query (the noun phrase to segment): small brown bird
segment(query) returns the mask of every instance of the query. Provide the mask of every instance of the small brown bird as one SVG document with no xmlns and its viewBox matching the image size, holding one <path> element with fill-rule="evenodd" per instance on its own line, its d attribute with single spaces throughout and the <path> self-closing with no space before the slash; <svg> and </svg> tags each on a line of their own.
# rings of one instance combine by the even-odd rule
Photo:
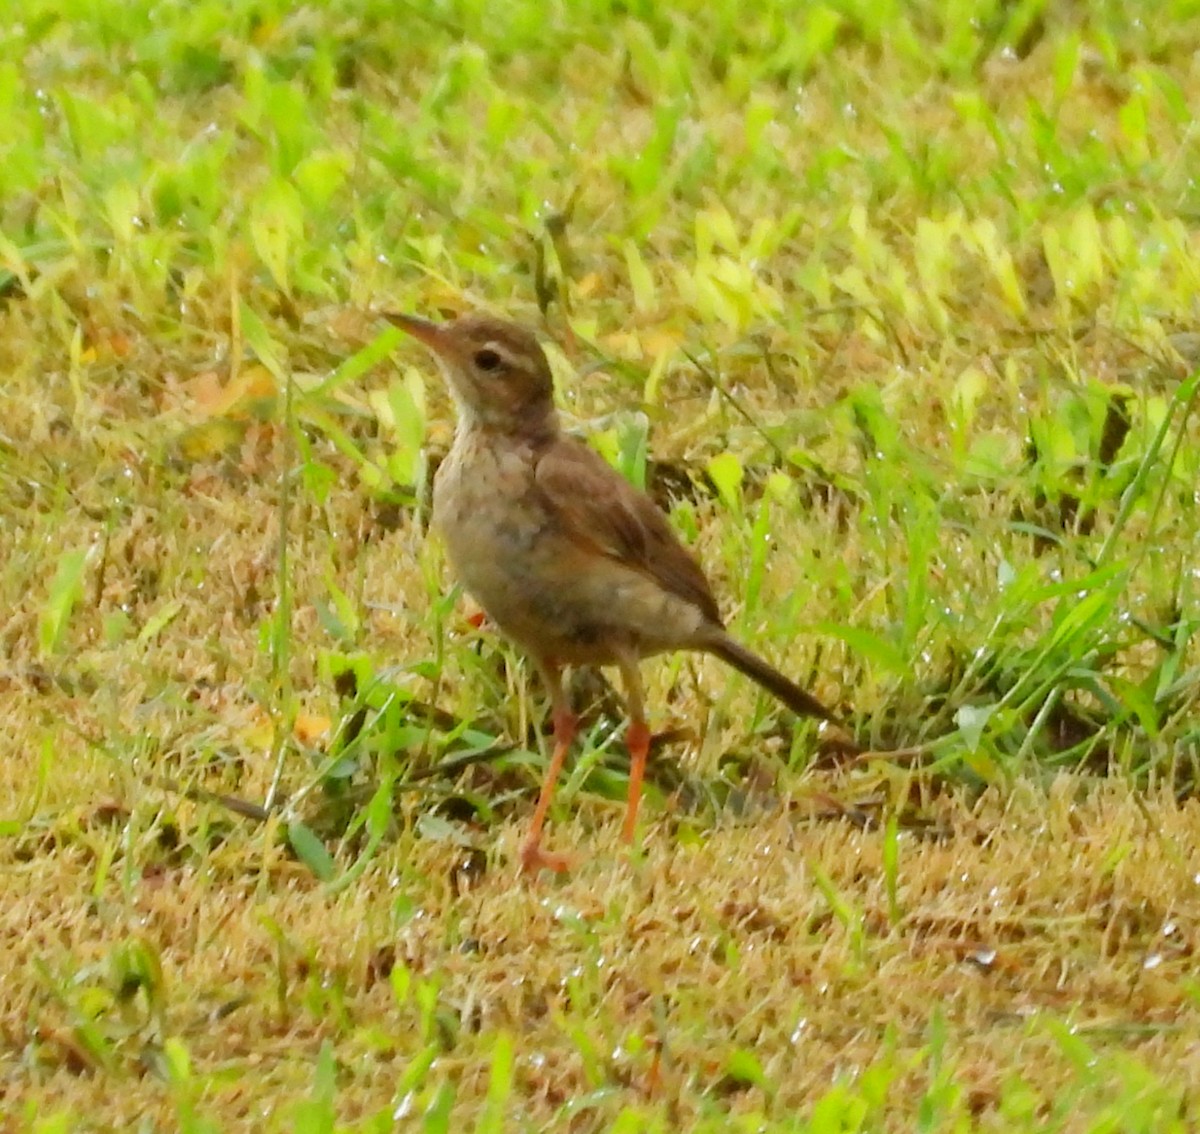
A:
<svg viewBox="0 0 1200 1134">
<path fill-rule="evenodd" d="M 714 653 L 770 692 L 794 712 L 833 722 L 834 716 L 821 702 L 727 635 L 709 584 L 695 559 L 678 540 L 662 511 L 582 442 L 562 432 L 555 407 L 550 366 L 534 334 L 517 324 L 476 312 L 442 325 L 399 313 L 385 316 L 431 349 L 442 367 L 459 413 L 454 442 L 434 481 L 433 518 L 461 584 L 502 631 L 525 651 L 539 669 L 551 696 L 555 745 L 522 855 L 524 869 L 567 869 L 567 859 L 542 849 L 542 831 L 557 779 L 578 726 L 561 675 L 571 665 L 616 665 L 622 674 L 630 720 L 626 740 L 632 763 L 623 840 L 633 840 L 649 743 L 639 663 L 643 657 L 689 648 Z"/>
</svg>

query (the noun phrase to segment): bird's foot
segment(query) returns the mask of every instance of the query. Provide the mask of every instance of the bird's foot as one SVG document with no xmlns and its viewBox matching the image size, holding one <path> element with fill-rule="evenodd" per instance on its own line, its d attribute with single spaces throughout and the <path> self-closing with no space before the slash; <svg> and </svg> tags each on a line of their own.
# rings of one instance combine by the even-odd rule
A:
<svg viewBox="0 0 1200 1134">
<path fill-rule="evenodd" d="M 569 856 L 545 850 L 537 840 L 528 840 L 520 847 L 521 873 L 534 874 L 545 868 L 559 874 L 567 873 L 574 867 L 574 860 Z"/>
</svg>

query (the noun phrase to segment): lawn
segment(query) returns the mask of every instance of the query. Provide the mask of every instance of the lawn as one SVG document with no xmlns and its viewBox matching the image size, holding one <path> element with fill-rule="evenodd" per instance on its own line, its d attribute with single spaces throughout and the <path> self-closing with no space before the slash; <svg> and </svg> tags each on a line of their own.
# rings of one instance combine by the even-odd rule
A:
<svg viewBox="0 0 1200 1134">
<path fill-rule="evenodd" d="M 383 2 L 23 0 L 0 26 L 0 1121 L 3 1130 L 362 1131 L 1188 1131 L 1200 1124 L 1200 812 L 1195 799 L 1200 764 L 1199 231 L 1200 6 L 1191 1 L 738 4 Z M 441 316 L 485 306 L 536 327 L 549 353 L 565 421 L 664 506 L 709 573 L 732 631 L 847 717 L 858 755 L 713 660 L 685 654 L 644 665 L 655 750 L 638 846 L 618 843 L 627 774 L 620 703 L 604 678 L 578 674 L 572 690 L 586 721 L 554 809 L 547 843 L 577 857 L 569 876 L 520 877 L 517 852 L 548 750 L 546 703 L 534 673 L 457 592 L 428 522 L 430 479 L 453 430 L 453 409 L 425 354 L 376 312 Z"/>
</svg>

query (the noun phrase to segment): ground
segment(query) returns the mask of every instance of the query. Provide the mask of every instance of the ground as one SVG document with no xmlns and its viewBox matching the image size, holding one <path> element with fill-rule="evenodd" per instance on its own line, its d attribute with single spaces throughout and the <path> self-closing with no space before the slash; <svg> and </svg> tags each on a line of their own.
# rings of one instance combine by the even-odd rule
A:
<svg viewBox="0 0 1200 1134">
<path fill-rule="evenodd" d="M 128 3 L 30 0 L 0 35 L 0 675 L 0 1107 L 5 1129 L 758 1131 L 1187 1130 L 1196 1125 L 1200 1006 L 1192 956 L 1200 929 L 1196 756 L 1197 339 L 1196 30 L 1191 4 L 792 4 L 434 4 Z M 546 704 L 532 671 L 458 593 L 428 526 L 429 479 L 447 445 L 454 412 L 426 357 L 375 312 L 454 313 L 477 305 L 526 321 L 547 345 L 566 421 L 661 502 L 710 575 L 731 630 L 846 716 L 860 752 L 785 712 L 714 660 L 681 655 L 644 666 L 656 753 L 636 849 L 618 844 L 625 781 L 619 700 L 586 674 L 573 687 L 586 722 L 547 837 L 575 860 L 567 876 L 521 877 L 517 852 L 546 755 Z"/>
</svg>

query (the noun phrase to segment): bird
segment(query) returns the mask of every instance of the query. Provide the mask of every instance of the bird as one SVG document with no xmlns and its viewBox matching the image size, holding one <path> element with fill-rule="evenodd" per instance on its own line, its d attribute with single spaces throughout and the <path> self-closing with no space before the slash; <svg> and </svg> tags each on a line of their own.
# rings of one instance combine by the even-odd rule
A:
<svg viewBox="0 0 1200 1134">
<path fill-rule="evenodd" d="M 628 719 L 625 741 L 631 759 L 622 840 L 629 845 L 634 839 L 650 742 L 640 661 L 661 653 L 690 649 L 715 655 L 768 691 L 796 714 L 839 724 L 837 716 L 815 697 L 727 633 L 711 587 L 697 560 L 677 537 L 665 513 L 583 441 L 564 430 L 555 405 L 552 372 L 538 337 L 527 327 L 481 310 L 439 323 L 405 313 L 383 311 L 384 317 L 428 348 L 441 368 L 457 412 L 453 444 L 434 477 L 432 520 L 457 579 L 494 625 L 534 663 L 549 693 L 554 745 L 520 857 L 523 871 L 568 871 L 572 859 L 543 847 L 544 828 L 555 786 L 579 726 L 564 683 L 564 669 L 573 666 L 616 666 L 621 675 Z"/>
</svg>

